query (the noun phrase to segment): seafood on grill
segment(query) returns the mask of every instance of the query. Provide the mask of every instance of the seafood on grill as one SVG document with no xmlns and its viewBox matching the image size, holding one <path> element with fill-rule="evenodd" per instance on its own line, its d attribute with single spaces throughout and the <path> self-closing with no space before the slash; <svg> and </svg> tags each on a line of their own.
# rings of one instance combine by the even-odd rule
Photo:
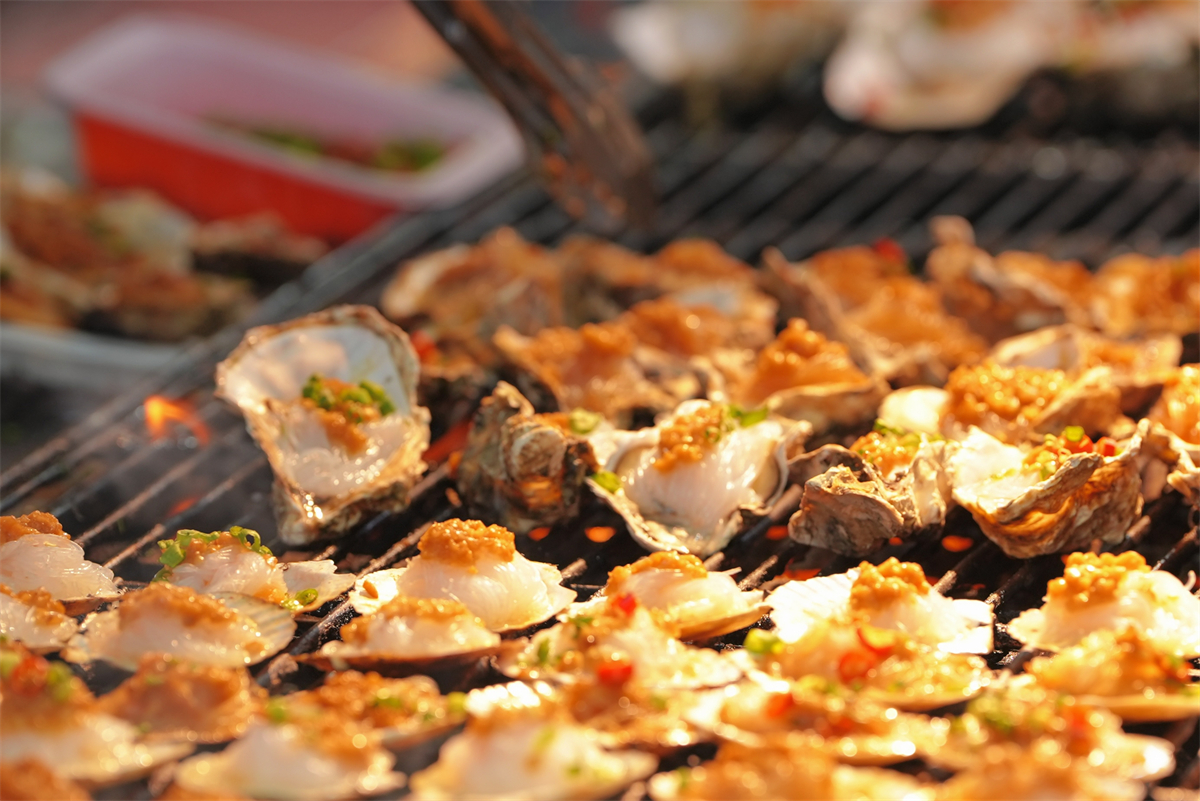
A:
<svg viewBox="0 0 1200 801">
<path fill-rule="evenodd" d="M 1148 450 L 1154 451 L 1154 458 L 1167 466 L 1170 471 L 1166 478 L 1167 483 L 1194 504 L 1200 501 L 1200 400 L 1200 365 L 1184 365 L 1166 380 L 1161 396 L 1148 413 L 1149 427 L 1145 432 Z"/>
<path fill-rule="evenodd" d="M 362 614 L 374 613 L 398 596 L 458 601 L 494 632 L 521 630 L 546 620 L 565 609 L 576 596 L 575 592 L 561 586 L 562 574 L 554 565 L 530 561 L 516 550 L 514 534 L 502 526 L 485 526 L 481 521 L 454 519 L 431 525 L 421 538 L 419 545 L 420 553 L 402 567 L 373 572 L 359 579 L 350 597 L 355 610 Z"/>
<path fill-rule="evenodd" d="M 809 327 L 805 320 L 793 318 L 774 340 L 757 352 L 745 349 L 725 349 L 711 355 L 715 371 L 710 382 L 709 397 L 714 400 L 734 403 L 748 409 L 765 408 L 775 415 L 789 419 L 807 421 L 815 434 L 858 428 L 874 419 L 880 402 L 887 391 L 887 383 L 879 376 L 866 374 L 854 363 L 845 345 L 829 340 Z"/>
<path fill-rule="evenodd" d="M 747 634 L 744 651 L 735 652 L 736 659 L 754 676 L 796 679 L 812 676 L 898 709 L 923 711 L 961 702 L 978 694 L 991 682 L 992 674 L 983 659 L 977 656 L 951 653 L 919 641 L 901 631 L 873 626 L 855 616 L 813 621 L 795 641 L 789 641 L 774 632 L 754 628 Z"/>
<path fill-rule="evenodd" d="M 773 738 L 789 732 L 803 733 L 824 752 L 843 763 L 864 766 L 878 766 L 907 761 L 922 756 L 938 744 L 937 733 L 926 717 L 901 711 L 894 707 L 851 692 L 818 676 L 809 676 L 793 681 L 757 676 L 705 695 L 688 715 L 689 720 L 702 729 L 710 730 L 723 741 L 765 746 Z"/>
<path fill-rule="evenodd" d="M 15 593 L 41 591 L 62 605 L 69 616 L 83 614 L 119 596 L 120 591 L 115 582 L 112 570 L 85 559 L 83 548 L 72 540 L 55 517 L 48 513 L 37 511 L 18 517 L 0 516 L 0 583 Z"/>
<path fill-rule="evenodd" d="M 413 775 L 410 784 L 414 801 L 517 799 L 524 801 L 550 801 L 563 798 L 586 800 L 612 797 L 634 782 L 649 775 L 657 764 L 657 758 L 639 751 L 606 749 L 599 733 L 572 720 L 561 702 L 532 688 L 509 685 L 484 689 L 468 697 L 467 704 L 470 715 L 465 731 L 445 742 L 434 765 Z"/>
<path fill-rule="evenodd" d="M 34 652 L 43 653 L 61 650 L 78 631 L 78 624 L 74 618 L 67 615 L 64 605 L 43 590 L 14 591 L 0 583 L 0 635 L 22 644 Z"/>
<path fill-rule="evenodd" d="M 0 749 L 5 763 L 14 763 L 26 759 L 52 759 L 54 772 L 60 777 L 94 787 L 115 784 L 138 778 L 158 765 L 190 753 L 195 747 L 189 743 L 144 742 L 137 726 L 108 713 L 66 663 L 48 661 L 18 646 L 2 645 L 0 649 Z"/>
<path fill-rule="evenodd" d="M 205 743 L 218 743 L 238 738 L 264 711 L 268 693 L 254 681 L 244 667 L 227 667 L 189 663 L 161 654 L 148 654 L 140 660 L 136 673 L 98 701 L 99 710 L 133 724 L 147 738 Z"/>
<path fill-rule="evenodd" d="M 323 669 L 352 667 L 409 673 L 472 662 L 494 653 L 500 644 L 500 638 L 460 602 L 442 599 L 421 599 L 399 595 L 384 604 L 376 611 L 358 618 L 340 628 L 340 641 L 327 642 L 320 650 L 303 659 Z"/>
<path fill-rule="evenodd" d="M 1086 547 L 1094 540 L 1110 543 L 1119 542 L 1142 511 L 1141 477 L 1138 459 L 1144 437 L 1145 425 L 1129 440 L 1119 445 L 1105 436 L 1093 443 L 1080 426 L 1067 426 L 1060 436 L 1045 434 L 1044 443 L 1029 450 L 1007 445 L 974 426 L 948 462 L 954 500 L 970 512 L 985 534 L 1011 556 L 1022 558 Z"/>
<path fill-rule="evenodd" d="M 771 607 L 763 603 L 763 590 L 740 591 L 731 572 L 709 572 L 695 555 L 660 550 L 629 565 L 619 566 L 610 571 L 606 585 L 588 601 L 572 605 L 565 616 L 572 617 L 600 612 L 609 599 L 629 594 L 641 605 L 669 616 L 683 640 L 703 640 L 723 635 L 749 626 L 768 612 Z"/>
<path fill-rule="evenodd" d="M 173 539 L 159 540 L 161 569 L 155 579 L 209 594 L 230 593 L 252 596 L 295 612 L 309 611 L 318 608 L 352 587 L 355 581 L 354 575 L 336 573 L 336 565 L 330 560 L 303 561 L 280 564 L 270 549 L 263 545 L 258 532 L 233 525 L 230 530 L 206 533 L 193 530 L 180 530 Z"/>
<path fill-rule="evenodd" d="M 966 767 L 937 788 L 936 798 L 940 801 L 1009 801 L 1013 798 L 1037 798 L 1058 801 L 1085 799 L 1092 801 L 1142 801 L 1146 796 L 1146 783 L 1100 773 L 1081 759 L 1065 759 L 1061 745 L 1053 740 L 1039 740 L 1027 747 L 992 747 L 981 753 Z"/>
<path fill-rule="evenodd" d="M 1122 254 L 1103 264 L 1094 277 L 1090 301 L 1093 324 L 1109 336 L 1124 338 L 1137 335 L 1170 334 L 1181 336 L 1200 331 L 1200 249 L 1191 249 L 1183 254 L 1154 257 L 1133 253 Z"/>
<path fill-rule="evenodd" d="M 547 679 L 565 683 L 581 682 L 640 687 L 652 690 L 695 689 L 724 686 L 738 679 L 742 672 L 722 653 L 686 645 L 678 639 L 678 630 L 669 616 L 649 609 L 627 593 L 607 599 L 603 606 L 572 616 L 550 628 L 537 632 L 528 639 L 516 643 L 498 658 L 499 669 L 510 677 L 531 680 Z"/>
<path fill-rule="evenodd" d="M 1188 663 L 1180 656 L 1159 646 L 1135 626 L 1130 625 L 1119 630 L 1101 629 L 1088 634 L 1077 645 L 1064 649 L 1054 656 L 1033 658 L 1025 666 L 1025 673 L 1041 687 L 1076 696 L 1081 702 L 1109 710 L 1127 722 L 1174 720 L 1200 715 L 1200 685 L 1191 679 Z"/>
<path fill-rule="evenodd" d="M 845 573 L 786 583 L 772 592 L 768 597 L 775 634 L 786 642 L 795 642 L 821 621 L 852 619 L 876 628 L 901 632 L 921 644 L 934 646 L 947 653 L 988 654 L 992 649 L 993 614 L 990 605 L 981 601 L 946 598 L 929 584 L 920 565 L 891 557 L 878 566 L 865 562 Z"/>
<path fill-rule="evenodd" d="M 1074 696 L 1058 694 L 1030 684 L 993 687 L 968 704 L 964 714 L 936 723 L 943 731 L 941 742 L 925 756 L 931 764 L 953 770 L 969 769 L 986 751 L 1012 749 L 1026 753 L 1048 742 L 1056 744 L 1063 760 L 1078 760 L 1100 775 L 1111 775 L 1122 779 L 1155 780 L 1169 775 L 1174 768 L 1173 746 L 1168 742 L 1156 737 L 1128 734 L 1122 731 L 1119 718 Z"/>
<path fill-rule="evenodd" d="M 92 796 L 78 783 L 62 776 L 50 768 L 40 757 L 26 757 L 18 760 L 0 761 L 0 796 L 9 799 L 28 801 L 91 801 Z"/>
<path fill-rule="evenodd" d="M 229 796 L 316 801 L 374 795 L 403 787 L 405 776 L 392 770 L 396 758 L 381 745 L 381 734 L 333 710 L 307 704 L 292 704 L 288 697 L 269 700 L 265 718 L 255 722 L 242 737 L 219 752 L 201 754 L 180 762 L 174 773 L 174 783 L 183 790 L 206 797 Z"/>
<path fill-rule="evenodd" d="M 808 436 L 809 425 L 769 414 L 765 408 L 748 412 L 731 404 L 689 400 L 658 420 L 654 427 L 617 435 L 616 447 L 601 471 L 588 479 L 593 491 L 624 518 L 634 539 L 648 550 L 679 550 L 705 557 L 723 547 L 742 528 L 745 517 L 765 515 L 781 496 L 788 481 L 787 460 Z"/>
<path fill-rule="evenodd" d="M 930 789 L 913 777 L 894 771 L 840 764 L 810 738 L 794 734 L 766 738 L 752 743 L 728 742 L 721 745 L 714 759 L 699 765 L 653 775 L 649 782 L 649 795 L 655 801 L 729 801 L 733 799 L 798 799 L 915 801 L 932 798 Z"/>
<path fill-rule="evenodd" d="M 1151 570 L 1141 553 L 1129 551 L 1119 554 L 1072 553 L 1068 555 L 1063 576 L 1049 581 L 1043 607 L 1024 611 L 1008 625 L 1008 633 L 1029 647 L 1050 651 L 1059 651 L 1078 644 L 1090 633 L 1103 630 L 1117 632 L 1128 626 L 1136 627 L 1144 636 L 1148 645 L 1166 653 L 1184 657 L 1200 656 L 1200 599 L 1191 593 L 1192 581 L 1187 586 L 1175 576 L 1163 570 Z"/>
<path fill-rule="evenodd" d="M 429 411 L 416 403 L 419 362 L 407 335 L 371 307 L 339 306 L 278 325 L 253 328 L 216 371 L 217 395 L 237 407 L 245 417 L 249 431 L 266 454 L 275 474 L 274 498 L 281 539 L 288 544 L 302 544 L 344 532 L 369 512 L 396 511 L 407 506 L 410 490 L 426 467 L 421 457 L 429 443 Z"/>
<path fill-rule="evenodd" d="M 315 688 L 291 694 L 286 699 L 290 707 L 313 706 L 337 713 L 366 726 L 379 733 L 383 746 L 393 750 L 400 750 L 447 733 L 461 725 L 465 719 L 465 695 L 456 691 L 442 696 L 435 681 L 427 676 L 412 676 L 405 678 L 386 678 L 378 673 L 347 670 L 328 674 L 323 683 Z"/>
<path fill-rule="evenodd" d="M 872 431 L 857 439 L 848 449 L 831 443 L 794 458 L 790 466 L 791 481 L 804 487 L 799 510 L 789 519 L 789 534 L 796 541 L 851 555 L 867 555 L 893 538 L 911 539 L 920 532 L 940 528 L 952 503 L 950 482 L 945 467 L 946 458 L 959 446 L 938 435 L 903 429 L 877 420 Z"/>
<path fill-rule="evenodd" d="M 290 641 L 296 625 L 287 609 L 251 597 L 239 595 L 211 596 L 159 581 L 141 590 L 126 593 L 115 609 L 91 614 L 84 620 L 81 632 L 72 639 L 63 655 L 70 661 L 81 663 L 102 660 L 131 671 L 135 670 L 145 654 L 161 654 L 200 665 L 223 667 L 240 667 L 257 663 L 283 649 Z"/>
<path fill-rule="evenodd" d="M 828 338 L 844 343 L 855 361 L 868 375 L 878 375 L 895 385 L 928 384 L 941 385 L 954 367 L 980 359 L 988 346 L 962 319 L 948 315 L 935 289 L 910 275 L 905 255 L 893 241 L 883 239 L 873 247 L 857 246 L 824 251 L 799 264 L 789 264 L 775 248 L 764 252 L 765 284 L 784 300 L 781 308 L 791 317 L 801 317 Z"/>
<path fill-rule="evenodd" d="M 514 387 L 502 380 L 490 397 L 484 399 L 474 416 L 456 476 L 456 484 L 471 513 L 492 518 L 516 534 L 526 534 L 539 526 L 549 526 L 577 515 L 587 476 L 598 469 L 597 459 L 587 436 L 612 428 L 600 415 L 580 409 L 570 413 L 535 414 L 532 404 Z"/>
</svg>

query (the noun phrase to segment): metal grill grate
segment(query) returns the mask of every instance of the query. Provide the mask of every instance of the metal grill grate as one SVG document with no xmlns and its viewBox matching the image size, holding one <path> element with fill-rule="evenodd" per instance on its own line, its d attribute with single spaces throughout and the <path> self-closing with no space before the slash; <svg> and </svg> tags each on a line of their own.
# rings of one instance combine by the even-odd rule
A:
<svg viewBox="0 0 1200 801">
<path fill-rule="evenodd" d="M 741 130 L 690 130 L 660 108 L 647 131 L 657 157 L 664 204 L 653 232 L 625 231 L 616 239 L 633 249 L 652 250 L 681 235 L 713 237 L 735 255 L 754 263 L 765 246 L 776 245 L 791 259 L 820 249 L 892 236 L 920 262 L 930 247 L 927 220 L 951 212 L 971 219 L 985 248 L 1033 248 L 1095 264 L 1122 250 L 1180 251 L 1200 241 L 1200 158 L 1194 146 L 1171 141 L 1154 148 L 1071 138 L 1039 141 L 1010 132 L 951 136 L 893 135 L 855 129 L 825 117 L 799 123 L 783 112 L 769 113 Z M 212 369 L 249 326 L 283 320 L 339 302 L 374 302 L 399 260 L 427 250 L 479 239 L 498 225 L 511 225 L 528 239 L 552 245 L 579 228 L 527 177 L 518 176 L 458 209 L 389 224 L 316 264 L 301 283 L 275 294 L 246 325 L 226 331 L 0 476 L 0 510 L 13 515 L 36 509 L 52 511 L 97 560 L 128 581 L 149 581 L 158 566 L 155 541 L 181 528 L 216 530 L 239 524 L 262 532 L 265 543 L 280 552 L 270 505 L 271 471 L 236 414 L 212 398 Z M 1024 659 L 1002 625 L 1039 600 L 1047 581 L 1062 569 L 1058 556 L 1014 561 L 987 542 L 966 513 L 956 511 L 946 529 L 975 543 L 964 553 L 951 553 L 937 539 L 885 548 L 873 560 L 894 555 L 921 563 L 947 595 L 987 599 L 996 606 L 1000 623 L 993 667 Z M 346 538 L 305 556 L 338 560 L 341 569 L 361 574 L 409 557 L 428 522 L 457 516 L 444 466 L 438 466 L 421 482 L 411 507 L 402 514 L 375 516 Z M 744 587 L 771 585 L 798 569 L 844 570 L 857 563 L 771 536 L 797 506 L 799 490 L 792 489 L 767 518 L 708 561 L 710 567 L 740 567 Z M 542 541 L 521 544 L 528 556 L 562 566 L 569 584 L 585 596 L 603 584 L 608 570 L 643 553 L 622 533 L 602 544 L 586 539 L 586 525 L 624 526 L 617 516 L 593 503 L 576 524 L 559 527 Z M 1171 498 L 1151 503 L 1123 547 L 1135 547 L 1161 568 L 1184 575 L 1199 554 L 1193 514 Z M 151 393 L 189 401 L 210 436 L 206 446 L 180 429 L 178 437 L 154 440 L 145 432 L 141 401 Z M 1168 737 L 1180 747 L 1178 772 L 1162 784 L 1195 787 L 1200 776 L 1195 718 L 1169 727 L 1138 728 Z M 314 650 L 346 621 L 350 610 L 342 604 L 303 621 L 290 655 Z M 264 684 L 303 686 L 317 676 L 283 654 L 258 670 Z M 454 423 L 433 410 L 435 437 Z M 148 792 L 141 786 L 111 791 L 113 798 Z"/>
</svg>

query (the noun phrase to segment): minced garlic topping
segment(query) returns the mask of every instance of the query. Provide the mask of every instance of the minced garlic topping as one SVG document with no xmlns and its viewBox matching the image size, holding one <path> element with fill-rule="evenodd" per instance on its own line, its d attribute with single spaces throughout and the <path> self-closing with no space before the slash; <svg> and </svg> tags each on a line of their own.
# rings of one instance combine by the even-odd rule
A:
<svg viewBox="0 0 1200 801">
<path fill-rule="evenodd" d="M 709 574 L 700 559 L 692 554 L 685 554 L 673 551 L 659 551 L 642 558 L 631 564 L 614 568 L 610 573 L 606 587 L 606 594 L 611 595 L 617 591 L 631 575 L 656 570 L 677 571 L 690 579 L 703 579 Z"/>
<path fill-rule="evenodd" d="M 70 539 L 64 530 L 61 524 L 52 514 L 39 511 L 35 511 L 19 517 L 7 516 L 0 516 L 0 544 L 8 543 L 29 535 L 40 534 L 60 536 Z"/>
<path fill-rule="evenodd" d="M 148 725 L 152 731 L 207 730 L 236 726 L 244 721 L 239 716 L 249 717 L 252 702 L 260 709 L 267 692 L 251 681 L 246 669 L 187 663 L 159 654 L 147 654 L 140 660 L 137 672 L 115 690 L 99 699 L 102 710 L 139 725 Z M 241 698 L 245 703 L 235 703 Z"/>
<path fill-rule="evenodd" d="M 728 342 L 733 334 L 733 327 L 729 319 L 710 306 L 684 307 L 667 297 L 656 300 L 637 303 L 621 316 L 621 321 L 625 323 L 641 343 L 674 354 L 684 356 L 694 356 L 706 354 Z"/>
<path fill-rule="evenodd" d="M 730 421 L 727 407 L 721 404 L 710 404 L 690 414 L 677 416 L 661 429 L 653 464 L 658 471 L 667 472 L 682 464 L 697 462 L 703 459 L 708 451 L 714 447 L 724 435 Z"/>
<path fill-rule="evenodd" d="M 86 801 L 92 797 L 81 787 L 74 782 L 60 776 L 38 759 L 29 757 L 16 761 L 0 761 L 0 798 L 9 799 L 23 799 L 27 801 Z M 50 754 L 47 758 L 54 759 Z"/>
<path fill-rule="evenodd" d="M 47 614 L 46 619 L 41 622 L 54 623 L 54 615 L 65 615 L 65 606 L 47 591 L 39 589 L 16 592 L 6 585 L 0 584 L 0 593 L 14 598 L 19 602 Z"/>
<path fill-rule="evenodd" d="M 1200 444 L 1200 367 L 1193 365 L 1184 365 L 1165 382 L 1162 394 L 1148 414 L 1149 419 L 1161 424 L 1188 443 Z"/>
<path fill-rule="evenodd" d="M 420 540 L 419 547 L 422 558 L 473 568 L 477 560 L 486 555 L 507 562 L 512 561 L 516 552 L 513 532 L 499 525 L 486 526 L 479 520 L 452 519 L 444 522 L 432 524 Z"/>
<path fill-rule="evenodd" d="M 796 318 L 790 321 L 786 329 L 759 353 L 755 370 L 740 393 L 744 401 L 757 406 L 775 392 L 796 387 L 822 384 L 866 382 L 867 378 L 852 361 L 845 346 L 840 343 L 830 341 L 820 334 L 809 329 L 806 321 Z"/>
<path fill-rule="evenodd" d="M 375 727 L 397 726 L 415 719 L 425 722 L 448 719 L 456 715 L 448 708 L 447 698 L 441 695 L 435 682 L 428 677 L 418 676 L 402 679 L 390 679 L 373 672 L 364 673 L 350 670 L 331 674 L 322 685 L 312 690 L 297 693 L 289 697 L 294 703 L 312 703 Z"/>
<path fill-rule="evenodd" d="M 982 425 L 990 414 L 1011 422 L 1029 422 L 1038 416 L 1068 385 L 1067 377 L 1062 370 L 1027 367 L 1004 367 L 989 361 L 979 365 L 958 367 L 949 376 L 945 388 L 949 395 L 947 413 L 963 425 Z"/>
<path fill-rule="evenodd" d="M 1190 684 L 1189 663 L 1177 655 L 1160 650 L 1138 627 L 1130 625 L 1117 632 L 1099 630 L 1088 636 L 1081 644 L 1050 658 L 1042 657 L 1032 659 L 1025 667 L 1026 672 L 1036 677 L 1039 684 L 1050 689 L 1078 695 L 1141 695 L 1149 697 L 1159 691 L 1167 692 Z"/>
<path fill-rule="evenodd" d="M 118 606 L 118 611 L 121 628 L 132 625 L 143 617 L 158 618 L 169 616 L 177 616 L 184 627 L 206 624 L 219 625 L 235 624 L 241 617 L 236 611 L 228 607 L 219 600 L 191 589 L 162 582 L 154 582 L 144 589 L 126 594 Z"/>
<path fill-rule="evenodd" d="M 830 757 L 814 749 L 788 749 L 725 743 L 719 749 L 715 759 L 692 768 L 681 769 L 678 798 L 693 801 L 720 801 L 724 799 L 777 799 L 784 801 L 795 799 L 835 798 L 834 771 L 837 765 Z"/>
<path fill-rule="evenodd" d="M 911 596 L 927 594 L 931 588 L 920 565 L 916 563 L 901 562 L 893 556 L 877 567 L 867 562 L 860 563 L 858 576 L 853 583 L 850 595 L 850 609 L 863 611 L 884 609 L 891 604 Z"/>
<path fill-rule="evenodd" d="M 1150 570 L 1142 556 L 1136 552 L 1129 551 L 1118 555 L 1111 554 L 1073 553 L 1068 556 L 1063 577 L 1051 580 L 1047 588 L 1047 598 L 1078 606 L 1094 603 L 1105 603 L 1115 600 L 1117 589 L 1123 577 L 1129 572 L 1146 572 Z"/>
<path fill-rule="evenodd" d="M 912 463 L 920 447 L 922 441 L 919 434 L 899 434 L 875 430 L 861 437 L 852 444 L 851 450 L 861 455 L 865 461 L 874 465 L 885 478 L 899 467 L 904 467 Z"/>
<path fill-rule="evenodd" d="M 24 729 L 47 730 L 73 728 L 81 724 L 82 719 L 95 711 L 96 701 L 91 692 L 65 663 L 49 661 L 19 646 L 0 648 L 0 731 L 13 732 Z"/>
<path fill-rule="evenodd" d="M 373 621 L 378 618 L 391 618 L 413 616 L 436 622 L 446 622 L 465 617 L 473 619 L 483 628 L 483 624 L 459 601 L 436 599 L 419 599 L 406 596 L 399 596 L 383 606 L 376 614 L 360 617 L 343 626 L 340 631 L 342 640 L 348 643 L 365 643 L 369 637 L 369 629 Z"/>
</svg>

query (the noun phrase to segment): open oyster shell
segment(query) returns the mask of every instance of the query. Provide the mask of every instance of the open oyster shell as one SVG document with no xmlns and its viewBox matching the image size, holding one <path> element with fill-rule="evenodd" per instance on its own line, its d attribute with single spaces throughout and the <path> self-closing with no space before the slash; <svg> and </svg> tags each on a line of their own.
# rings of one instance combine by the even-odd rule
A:
<svg viewBox="0 0 1200 801">
<path fill-rule="evenodd" d="M 1192 249 L 1179 256 L 1165 255 L 1157 258 L 1135 253 L 1122 254 L 1101 266 L 1094 278 L 1090 306 L 1093 322 L 1100 330 L 1113 337 L 1166 333 L 1181 336 L 1195 333 L 1200 327 L 1200 249 Z"/>
<path fill-rule="evenodd" d="M 1184 365 L 1166 380 L 1162 395 L 1148 414 L 1149 423 L 1140 423 L 1145 443 L 1144 447 L 1155 459 L 1168 467 L 1170 472 L 1165 481 L 1192 504 L 1200 503 L 1200 404 L 1200 366 Z"/>
<path fill-rule="evenodd" d="M 802 317 L 827 337 L 845 343 L 856 363 L 869 375 L 879 375 L 894 385 L 925 384 L 941 385 L 952 368 L 981 357 L 987 344 L 967 327 L 966 321 L 947 315 L 936 290 L 910 275 L 903 260 L 885 250 L 857 246 L 822 252 L 799 264 L 789 264 L 775 248 L 764 252 L 764 282 L 777 293 L 789 297 L 783 306 L 793 316 Z"/>
<path fill-rule="evenodd" d="M 911 439 L 916 446 L 910 462 L 885 473 L 859 452 L 830 444 L 795 458 L 790 466 L 792 481 L 805 487 L 800 507 L 788 522 L 789 535 L 796 541 L 851 555 L 867 555 L 893 538 L 910 539 L 919 531 L 940 527 L 952 502 L 950 484 L 945 467 L 946 458 L 958 448 L 956 443 L 932 439 L 919 433 L 904 434 L 885 428 L 880 436 L 896 441 Z"/>
<path fill-rule="evenodd" d="M 576 516 L 586 476 L 597 470 L 597 462 L 585 436 L 602 424 L 601 417 L 591 413 L 535 415 L 532 404 L 513 386 L 501 381 L 490 397 L 484 399 L 472 422 L 466 447 L 457 471 L 457 486 L 472 513 L 493 519 L 517 534 L 525 534 L 537 527 L 551 525 Z"/>
<path fill-rule="evenodd" d="M 72 540 L 55 517 L 48 513 L 37 511 L 18 517 L 5 516 L 0 519 L 0 583 L 14 592 L 43 591 L 63 606 L 63 612 L 71 617 L 86 614 L 104 603 L 118 598 L 121 591 L 115 582 L 112 570 L 84 558 L 84 549 Z"/>
<path fill-rule="evenodd" d="M 301 544 L 342 533 L 369 512 L 402 510 L 407 504 L 409 491 L 426 467 L 421 457 L 429 442 L 429 412 L 415 400 L 420 363 L 406 334 L 369 306 L 339 306 L 279 325 L 253 328 L 216 371 L 217 395 L 243 411 L 249 431 L 267 455 L 276 476 L 274 495 L 281 539 L 290 544 Z M 395 409 L 378 420 L 355 426 L 366 441 L 358 454 L 334 443 L 318 412 L 299 402 L 308 380 L 315 375 L 352 384 L 367 381 L 382 389 Z"/>
<path fill-rule="evenodd" d="M 1064 460 L 1044 479 L 1037 465 L 1026 464 L 1026 454 L 1020 449 L 1003 443 L 974 426 L 960 448 L 949 460 L 948 468 L 952 478 L 954 499 L 970 512 L 984 533 L 1010 556 L 1021 558 L 1087 547 L 1094 540 L 1111 543 L 1120 541 L 1142 510 L 1141 479 L 1137 460 L 1143 437 L 1137 433 L 1116 456 L 1105 457 L 1097 453 L 1075 453 Z"/>
<path fill-rule="evenodd" d="M 781 496 L 788 481 L 788 455 L 810 432 L 808 424 L 755 412 L 739 414 L 734 407 L 706 401 L 688 401 L 658 421 L 654 427 L 618 435 L 616 449 L 608 459 L 602 474 L 587 481 L 595 493 L 624 518 L 634 539 L 648 550 L 677 550 L 705 557 L 722 548 L 743 526 L 744 515 L 764 515 Z M 695 459 L 675 454 L 691 448 Z M 690 429 L 703 429 L 698 436 Z"/>
</svg>

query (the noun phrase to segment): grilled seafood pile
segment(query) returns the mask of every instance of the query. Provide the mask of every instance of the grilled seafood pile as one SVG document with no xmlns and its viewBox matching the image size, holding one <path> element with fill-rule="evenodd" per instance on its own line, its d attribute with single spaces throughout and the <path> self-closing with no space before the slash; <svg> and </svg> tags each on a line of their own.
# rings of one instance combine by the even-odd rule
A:
<svg viewBox="0 0 1200 801">
<path fill-rule="evenodd" d="M 30 776 L 67 798 L 155 771 L 154 789 L 166 798 L 354 798 L 408 789 L 415 798 L 605 798 L 629 793 L 658 798 L 986 798 L 998 785 L 1057 798 L 1135 798 L 1175 769 L 1172 744 L 1121 726 L 1200 716 L 1200 604 L 1191 585 L 1123 546 L 1146 501 L 1196 498 L 1200 395 L 1195 366 L 1179 366 L 1183 322 L 1142 320 L 1141 303 L 1175 304 L 1175 288 L 1154 299 L 1106 289 L 1104 270 L 1054 294 L 1059 267 L 962 251 L 977 269 L 922 282 L 897 269 L 900 257 L 890 245 L 828 252 L 795 266 L 775 258 L 761 277 L 707 243 L 677 243 L 651 258 L 585 239 L 548 251 L 501 231 L 478 248 L 459 248 L 420 260 L 422 285 L 405 289 L 407 333 L 366 307 L 342 307 L 253 333 L 218 370 L 219 392 L 241 410 L 276 474 L 277 537 L 234 526 L 222 531 L 181 530 L 157 543 L 158 574 L 145 586 L 103 568 L 46 512 L 0 519 L 0 782 L 22 794 Z M 1066 553 L 1041 606 L 1009 619 L 985 601 L 943 595 L 948 582 L 886 551 L 938 536 L 952 513 L 1014 559 Z M 353 534 L 364 514 L 405 509 L 428 462 L 443 466 L 453 511 L 404 536 L 412 547 L 375 562 L 300 560 L 277 549 Z M 458 446 L 430 445 L 430 421 L 446 409 L 421 405 L 422 384 L 454 363 L 488 396 L 458 428 Z M 455 274 L 486 274 L 496 293 L 528 286 L 540 309 L 427 304 Z M 768 581 L 721 568 L 726 550 L 790 537 L 799 562 Z M 607 553 L 649 552 L 581 578 L 574 554 L 537 562 L 597 517 L 614 525 L 586 538 Z M 856 264 L 915 312 L 902 320 L 845 277 L 841 264 Z M 1036 654 L 1001 666 L 993 650 L 1001 632 Z M 338 605 L 331 626 L 294 641 L 314 611 Z M 1033 331 L 1013 297 L 1039 298 Z M 122 676 L 95 695 L 79 677 Z M 963 297 L 979 303 L 969 320 L 952 316 Z M 569 276 L 589 281 L 588 298 L 575 295 Z M 1189 293 L 1200 275 L 1170 276 Z"/>
</svg>

